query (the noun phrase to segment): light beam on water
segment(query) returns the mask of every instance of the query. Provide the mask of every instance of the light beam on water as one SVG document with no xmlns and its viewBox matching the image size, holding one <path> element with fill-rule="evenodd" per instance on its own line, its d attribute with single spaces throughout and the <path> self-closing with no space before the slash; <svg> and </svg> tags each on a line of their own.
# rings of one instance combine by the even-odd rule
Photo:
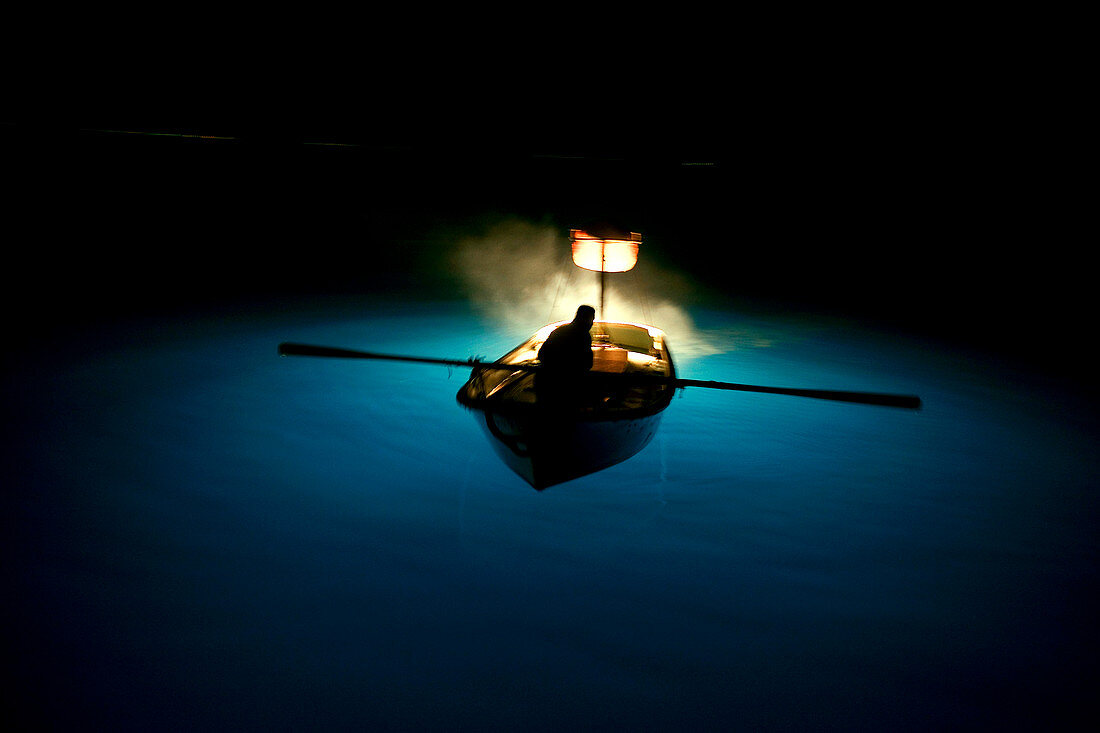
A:
<svg viewBox="0 0 1100 733">
<path fill-rule="evenodd" d="M 467 373 L 433 366 L 275 357 L 277 342 L 299 341 L 427 356 L 501 355 L 555 314 L 501 313 L 489 287 L 475 309 L 454 304 L 335 302 L 307 313 L 292 306 L 249 318 L 162 326 L 159 336 L 124 328 L 96 351 L 23 367 L 4 388 L 18 434 L 9 446 L 15 491 L 12 578 L 21 687 L 46 722 L 70 715 L 87 725 L 157 727 L 168 711 L 184 727 L 433 727 L 577 726 L 670 727 L 724 721 L 755 728 L 934 729 L 1017 722 L 1084 705 L 1096 652 L 1097 466 L 1090 420 L 1051 386 L 842 324 L 802 323 L 719 310 L 683 312 L 697 335 L 732 334 L 735 344 L 690 360 L 683 376 L 767 384 L 917 393 L 926 407 L 914 412 L 767 395 L 687 390 L 668 407 L 655 444 L 618 467 L 538 493 L 504 469 L 454 395 Z M 551 305 L 532 268 L 532 279 L 516 281 Z"/>
</svg>

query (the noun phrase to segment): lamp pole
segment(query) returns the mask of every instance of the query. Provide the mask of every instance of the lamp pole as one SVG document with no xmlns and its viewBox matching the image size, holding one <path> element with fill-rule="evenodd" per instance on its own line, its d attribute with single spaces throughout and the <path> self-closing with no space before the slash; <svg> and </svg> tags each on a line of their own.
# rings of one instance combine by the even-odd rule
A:
<svg viewBox="0 0 1100 733">
<path fill-rule="evenodd" d="M 605 298 L 606 259 L 605 247 L 606 249 L 606 240 L 601 239 L 601 256 L 600 279 L 600 309 L 601 317 L 606 321 Z"/>
</svg>

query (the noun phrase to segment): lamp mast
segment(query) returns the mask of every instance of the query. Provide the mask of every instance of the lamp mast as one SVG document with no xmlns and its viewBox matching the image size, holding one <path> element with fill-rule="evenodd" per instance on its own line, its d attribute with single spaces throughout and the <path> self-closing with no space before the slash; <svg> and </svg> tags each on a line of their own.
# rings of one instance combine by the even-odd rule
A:
<svg viewBox="0 0 1100 733">
<path fill-rule="evenodd" d="M 608 232 L 606 226 L 595 235 L 579 229 L 570 229 L 573 259 L 574 264 L 583 269 L 599 272 L 600 301 L 599 306 L 601 317 L 606 320 L 606 272 L 624 272 L 633 268 L 637 261 L 638 248 L 641 241 L 641 235 L 633 232 L 626 234 L 615 231 Z"/>
<path fill-rule="evenodd" d="M 600 284 L 600 310 L 601 318 L 606 320 L 607 318 L 605 307 L 605 291 L 606 269 L 606 240 L 601 240 L 601 265 L 599 274 Z"/>
</svg>

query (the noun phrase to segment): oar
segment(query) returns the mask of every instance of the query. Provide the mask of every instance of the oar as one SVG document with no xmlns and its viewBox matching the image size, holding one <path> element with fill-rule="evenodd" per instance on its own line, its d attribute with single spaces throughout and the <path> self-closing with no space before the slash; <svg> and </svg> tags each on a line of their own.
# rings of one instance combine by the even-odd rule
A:
<svg viewBox="0 0 1100 733">
<path fill-rule="evenodd" d="M 844 402 L 914 409 L 920 409 L 922 404 L 919 397 L 910 395 L 813 389 L 773 387 L 724 382 L 683 379 L 675 379 L 676 387 L 700 387 L 716 389 L 788 395 Z"/>
<path fill-rule="evenodd" d="M 913 409 L 920 409 L 922 404 L 919 397 L 911 395 L 763 386 L 714 381 L 706 381 L 639 374 L 617 375 L 593 372 L 598 378 L 671 385 L 677 388 L 696 387 L 714 389 L 786 395 L 853 403 Z M 291 343 L 280 343 L 277 351 L 281 356 L 306 356 L 400 361 L 485 369 L 499 369 L 536 372 L 542 368 L 538 365 L 524 364 L 509 364 L 501 362 L 484 362 L 478 359 L 458 360 L 385 354 L 340 348 Z"/>
<path fill-rule="evenodd" d="M 280 343 L 277 352 L 282 356 L 305 356 L 362 359 L 400 361 L 485 369 L 492 368 L 514 370 L 538 371 L 540 367 L 536 365 L 519 365 L 500 362 L 484 362 L 478 359 L 458 360 L 385 354 L 340 348 L 293 343 Z"/>
</svg>

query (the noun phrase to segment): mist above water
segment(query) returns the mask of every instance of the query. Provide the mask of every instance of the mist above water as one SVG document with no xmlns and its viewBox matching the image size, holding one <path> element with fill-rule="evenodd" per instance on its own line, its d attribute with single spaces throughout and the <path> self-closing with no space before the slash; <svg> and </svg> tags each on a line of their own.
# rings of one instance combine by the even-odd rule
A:
<svg viewBox="0 0 1100 733">
<path fill-rule="evenodd" d="M 491 223 L 479 231 L 460 237 L 451 260 L 476 309 L 507 329 L 526 334 L 547 323 L 571 319 L 580 303 L 594 306 L 601 320 L 641 322 L 664 329 L 679 361 L 730 350 L 730 343 L 696 327 L 685 306 L 675 302 L 689 296 L 694 286 L 685 274 L 664 269 L 646 258 L 644 239 L 636 267 L 626 273 L 609 273 L 606 277 L 604 304 L 606 312 L 600 313 L 599 274 L 573 265 L 569 239 L 560 228 L 511 217 Z"/>
</svg>

